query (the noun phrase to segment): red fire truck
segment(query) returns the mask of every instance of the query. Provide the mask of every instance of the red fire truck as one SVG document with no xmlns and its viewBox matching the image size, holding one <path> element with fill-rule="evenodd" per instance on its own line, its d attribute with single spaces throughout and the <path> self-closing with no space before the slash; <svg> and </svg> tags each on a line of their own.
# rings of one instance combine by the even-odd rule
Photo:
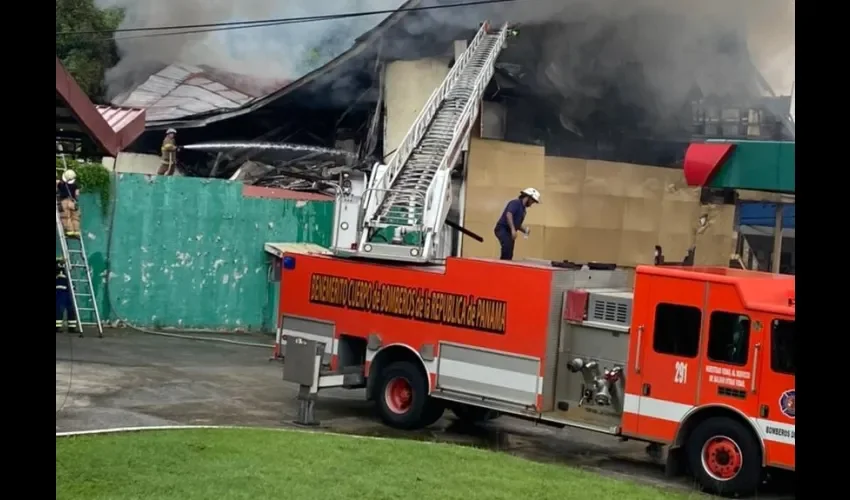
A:
<svg viewBox="0 0 850 500">
<path fill-rule="evenodd" d="M 795 281 L 793 277 L 723 268 L 641 266 L 634 273 L 634 289 L 628 287 L 629 272 L 615 269 L 566 269 L 541 263 L 448 258 L 443 266 L 400 266 L 320 255 L 286 254 L 282 258 L 281 319 L 275 354 L 285 356 L 284 379 L 301 385 L 301 423 L 310 423 L 318 390 L 329 387 L 366 388 L 385 424 L 408 430 L 433 424 L 450 408 L 462 419 L 482 419 L 501 414 L 551 425 L 575 427 L 668 447 L 668 467 L 686 466 L 706 490 L 724 494 L 749 494 L 756 490 L 767 467 L 795 469 Z"/>
<path fill-rule="evenodd" d="M 484 22 L 422 110 L 388 163 L 374 165 L 368 175 L 354 171 L 339 176 L 330 255 L 283 253 L 281 260 L 280 319 L 276 355 L 284 357 L 284 380 L 300 384 L 299 423 L 312 423 L 318 390 L 331 387 L 365 388 L 387 425 L 408 429 L 431 425 L 449 408 L 462 419 L 485 419 L 501 414 L 556 426 L 569 426 L 646 442 L 656 449 L 666 445 L 669 471 L 684 463 L 706 489 L 720 493 L 748 494 L 758 487 L 765 467 L 795 469 L 795 334 L 794 277 L 718 268 L 638 267 L 631 289 L 629 272 L 602 266 L 571 268 L 544 262 L 510 262 L 448 257 L 451 228 L 470 233 L 447 220 L 452 194 L 450 179 L 473 127 L 483 93 L 493 73 L 495 62 L 513 31 L 506 25 L 496 29 Z"/>
</svg>

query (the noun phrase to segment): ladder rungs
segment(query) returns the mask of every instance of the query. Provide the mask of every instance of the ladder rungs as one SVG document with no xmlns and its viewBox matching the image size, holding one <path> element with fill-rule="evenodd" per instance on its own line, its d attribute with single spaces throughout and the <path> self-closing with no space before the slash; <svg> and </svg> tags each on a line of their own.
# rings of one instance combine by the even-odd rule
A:
<svg viewBox="0 0 850 500">
<path fill-rule="evenodd" d="M 96 310 L 92 308 L 83 308 L 81 307 L 77 309 L 80 311 L 89 311 L 93 312 Z"/>
</svg>

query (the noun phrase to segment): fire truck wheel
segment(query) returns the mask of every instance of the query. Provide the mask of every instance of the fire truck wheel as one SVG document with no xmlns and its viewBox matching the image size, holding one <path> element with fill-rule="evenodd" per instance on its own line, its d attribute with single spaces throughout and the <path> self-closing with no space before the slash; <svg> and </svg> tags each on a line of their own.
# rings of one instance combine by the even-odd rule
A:
<svg viewBox="0 0 850 500">
<path fill-rule="evenodd" d="M 457 418 L 464 424 L 477 424 L 492 420 L 496 418 L 500 415 L 498 412 L 484 408 L 461 404 L 457 404 L 452 407 L 452 411 Z"/>
<path fill-rule="evenodd" d="M 724 417 L 713 417 L 699 424 L 689 436 L 686 447 L 686 452 L 690 469 L 704 489 L 719 495 L 737 495 L 746 496 L 755 492 L 761 481 L 762 470 L 759 444 L 751 431 L 737 421 Z"/>
<path fill-rule="evenodd" d="M 426 423 L 430 415 L 429 411 L 428 381 L 414 365 L 408 362 L 396 362 L 387 366 L 382 372 L 377 401 L 379 414 L 384 422 L 391 427 L 410 430 L 420 428 L 434 422 Z"/>
<path fill-rule="evenodd" d="M 423 416 L 422 425 L 425 427 L 432 425 L 441 419 L 445 411 L 445 405 L 439 400 L 429 397 L 426 403 L 426 409 Z"/>
</svg>

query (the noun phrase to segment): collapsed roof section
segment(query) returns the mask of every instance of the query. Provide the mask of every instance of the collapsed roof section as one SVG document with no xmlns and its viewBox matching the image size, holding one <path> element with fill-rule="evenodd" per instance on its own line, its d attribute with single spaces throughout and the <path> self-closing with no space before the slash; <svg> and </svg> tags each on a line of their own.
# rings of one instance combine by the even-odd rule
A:
<svg viewBox="0 0 850 500">
<path fill-rule="evenodd" d="M 198 127 L 249 113 L 326 75 L 351 59 L 366 52 L 389 29 L 409 14 L 408 10 L 422 4 L 423 0 L 407 0 L 393 13 L 388 15 L 372 29 L 357 38 L 351 47 L 324 65 L 292 81 L 273 81 L 259 82 L 255 79 L 218 70 L 214 68 L 174 64 L 153 75 L 140 86 L 114 100 L 114 104 L 143 106 L 149 110 L 148 129 L 160 129 L 174 126 L 182 129 Z"/>
</svg>

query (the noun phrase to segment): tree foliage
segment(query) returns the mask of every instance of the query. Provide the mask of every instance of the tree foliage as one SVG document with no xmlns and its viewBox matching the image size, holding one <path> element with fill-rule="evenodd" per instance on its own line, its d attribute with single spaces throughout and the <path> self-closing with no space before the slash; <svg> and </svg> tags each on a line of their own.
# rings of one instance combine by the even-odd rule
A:
<svg viewBox="0 0 850 500">
<path fill-rule="evenodd" d="M 86 94 L 96 102 L 103 101 L 105 94 L 104 75 L 106 70 L 118 62 L 118 55 L 111 31 L 118 27 L 123 17 L 123 11 L 119 9 L 99 9 L 93 0 L 56 0 L 56 32 L 109 31 L 109 33 L 99 33 L 75 35 L 56 35 L 56 54 Z"/>
<path fill-rule="evenodd" d="M 101 205 L 104 215 L 107 213 L 110 200 L 110 192 L 112 176 L 109 170 L 101 163 L 76 160 L 68 157 L 64 158 L 56 156 L 56 179 L 59 180 L 64 169 L 72 169 L 77 175 L 77 182 L 81 189 L 86 192 L 98 193 L 101 200 Z"/>
</svg>

